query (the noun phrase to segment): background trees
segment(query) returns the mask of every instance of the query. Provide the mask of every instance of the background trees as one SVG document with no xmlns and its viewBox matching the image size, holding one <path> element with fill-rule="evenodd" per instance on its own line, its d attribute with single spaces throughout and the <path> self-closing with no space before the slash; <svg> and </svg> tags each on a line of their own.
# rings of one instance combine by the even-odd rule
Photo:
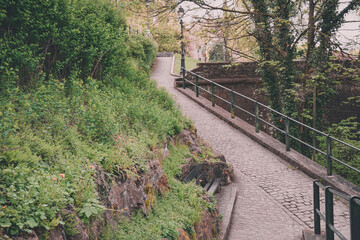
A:
<svg viewBox="0 0 360 240">
<path fill-rule="evenodd" d="M 175 11 L 176 7 L 181 4 L 188 10 L 188 15 L 195 15 L 193 24 L 200 24 L 202 28 L 202 36 L 219 39 L 227 49 L 231 57 L 236 54 L 250 60 L 259 62 L 259 67 L 264 83 L 264 89 L 271 107 L 313 127 L 324 127 L 317 116 L 323 116 L 323 106 L 331 95 L 335 93 L 334 87 L 337 83 L 330 73 L 339 72 L 339 65 L 334 65 L 330 60 L 335 51 L 343 51 L 336 37 L 335 33 L 345 21 L 345 16 L 359 6 L 360 1 L 354 0 L 343 2 L 336 0 L 321 0 L 317 1 L 311 0 L 300 1 L 296 0 L 279 0 L 273 1 L 263 0 L 183 0 L 181 1 L 155 1 L 163 3 L 156 9 L 158 12 Z M 303 128 L 291 128 L 292 134 L 302 138 L 310 138 Z M 304 68 L 300 71 L 295 68 L 293 61 L 298 59 L 304 60 Z M 272 118 L 273 122 L 280 126 L 281 119 Z M 348 71 L 343 66 L 341 72 Z"/>
</svg>

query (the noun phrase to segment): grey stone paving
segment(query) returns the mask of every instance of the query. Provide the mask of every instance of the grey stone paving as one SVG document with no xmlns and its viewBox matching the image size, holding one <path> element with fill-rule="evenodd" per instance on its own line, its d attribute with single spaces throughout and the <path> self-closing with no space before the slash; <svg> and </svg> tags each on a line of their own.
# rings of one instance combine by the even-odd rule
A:
<svg viewBox="0 0 360 240">
<path fill-rule="evenodd" d="M 165 87 L 170 94 L 174 95 L 184 114 L 193 120 L 199 135 L 213 146 L 213 148 L 224 154 L 228 162 L 234 166 L 236 179 L 235 183 L 238 187 L 238 196 L 235 207 L 228 239 L 243 239 L 247 240 L 264 239 L 284 240 L 295 239 L 300 239 L 302 228 L 313 228 L 312 197 L 312 179 L 285 162 L 280 158 L 202 108 L 191 100 L 174 89 L 174 79 L 170 74 L 172 58 L 156 58 L 151 78 L 157 80 L 159 87 Z M 335 226 L 349 239 L 350 234 L 349 225 L 349 214 L 348 207 L 339 201 L 335 201 L 334 213 L 335 217 Z M 323 195 L 321 209 L 324 209 L 324 198 Z"/>
</svg>

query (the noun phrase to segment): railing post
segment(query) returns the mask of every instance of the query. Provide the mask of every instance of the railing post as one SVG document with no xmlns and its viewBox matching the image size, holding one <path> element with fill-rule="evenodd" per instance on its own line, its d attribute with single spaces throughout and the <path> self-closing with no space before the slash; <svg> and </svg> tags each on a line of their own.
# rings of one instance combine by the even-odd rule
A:
<svg viewBox="0 0 360 240">
<path fill-rule="evenodd" d="M 351 239 L 360 239 L 360 206 L 356 201 L 360 202 L 360 197 L 356 196 L 352 196 L 350 200 L 350 223 Z"/>
<path fill-rule="evenodd" d="M 320 200 L 319 187 L 317 184 L 318 180 L 314 180 L 313 185 L 313 202 L 314 220 L 314 230 L 315 234 L 321 234 L 320 216 L 319 215 L 317 212 L 317 210 L 320 210 Z"/>
<path fill-rule="evenodd" d="M 287 116 L 285 119 L 285 137 L 286 151 L 290 151 L 290 146 L 289 131 L 289 120 Z"/>
<path fill-rule="evenodd" d="M 326 154 L 327 164 L 327 175 L 330 176 L 332 175 L 332 166 L 331 151 L 332 153 L 331 140 L 330 135 L 327 135 L 326 138 L 326 152 L 327 156 Z"/>
<path fill-rule="evenodd" d="M 185 69 L 181 68 L 182 70 L 182 75 L 183 85 L 183 89 L 185 89 L 186 88 L 185 83 Z"/>
<path fill-rule="evenodd" d="M 234 93 L 232 90 L 230 95 L 231 105 L 231 118 L 234 118 L 235 117 L 234 112 Z"/>
<path fill-rule="evenodd" d="M 214 90 L 214 82 L 211 82 L 211 95 L 212 107 L 215 107 L 215 103 Z"/>
<path fill-rule="evenodd" d="M 199 82 L 198 84 L 199 78 L 197 74 L 196 77 L 196 97 L 199 97 L 199 88 L 198 86 Z"/>
<path fill-rule="evenodd" d="M 334 225 L 333 206 L 333 193 L 330 192 L 330 188 L 329 186 L 325 188 L 325 203 L 326 227 L 326 240 L 334 240 L 334 233 L 330 227 L 329 225 L 335 226 Z"/>
<path fill-rule="evenodd" d="M 255 129 L 256 133 L 259 133 L 259 108 L 257 100 L 255 103 Z"/>
</svg>

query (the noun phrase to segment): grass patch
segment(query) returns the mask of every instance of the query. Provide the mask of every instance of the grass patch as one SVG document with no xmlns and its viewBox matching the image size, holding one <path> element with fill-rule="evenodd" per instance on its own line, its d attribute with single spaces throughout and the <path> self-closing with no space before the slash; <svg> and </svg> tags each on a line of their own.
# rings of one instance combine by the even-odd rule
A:
<svg viewBox="0 0 360 240">
<path fill-rule="evenodd" d="M 185 56 L 185 68 L 190 70 L 196 68 L 197 65 L 200 61 L 197 60 L 189 57 Z M 175 54 L 174 73 L 175 74 L 179 74 L 180 76 L 181 59 L 181 55 L 179 54 Z"/>
</svg>

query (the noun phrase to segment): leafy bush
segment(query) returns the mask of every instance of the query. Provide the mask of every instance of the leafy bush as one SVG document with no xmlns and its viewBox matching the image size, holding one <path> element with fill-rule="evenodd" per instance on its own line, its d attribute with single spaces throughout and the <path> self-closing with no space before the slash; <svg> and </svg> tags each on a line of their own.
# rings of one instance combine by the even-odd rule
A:
<svg viewBox="0 0 360 240">
<path fill-rule="evenodd" d="M 151 31 L 156 42 L 158 43 L 160 52 L 175 52 L 180 53 L 180 35 L 178 31 L 174 29 L 170 26 L 166 24 L 159 24 L 161 25 L 154 26 L 151 30 Z"/>
<path fill-rule="evenodd" d="M 358 148 L 360 148 L 359 140 L 360 136 L 359 123 L 354 116 L 350 118 L 343 120 L 338 124 L 334 124 L 328 129 L 328 133 L 333 136 Z M 360 169 L 360 152 L 353 149 L 345 145 L 333 140 L 332 143 L 332 156 L 357 169 Z M 360 178 L 359 174 L 355 171 L 344 165 L 333 160 L 332 162 L 333 170 L 336 173 L 350 181 L 360 186 Z M 320 144 L 321 149 L 326 149 L 326 137 L 322 136 L 323 137 L 318 137 Z M 318 154 L 317 159 L 318 162 L 326 167 L 326 161 L 325 156 Z"/>
<path fill-rule="evenodd" d="M 4 20 L 0 24 L 0 32 L 2 37 L 0 43 L 0 58 L 2 65 L 0 69 L 2 91 L 15 82 L 17 86 L 29 88 L 40 86 L 44 80 L 48 80 L 51 75 L 61 79 L 75 75 L 84 80 L 89 76 L 98 79 L 104 79 L 110 73 L 119 68 L 118 59 L 127 59 L 125 40 L 129 38 L 122 30 L 126 25 L 124 18 L 108 2 L 100 0 L 63 0 L 35 1 L 25 0 L 20 2 L 5 0 L 0 7 L 0 12 L 5 14 Z"/>
</svg>

